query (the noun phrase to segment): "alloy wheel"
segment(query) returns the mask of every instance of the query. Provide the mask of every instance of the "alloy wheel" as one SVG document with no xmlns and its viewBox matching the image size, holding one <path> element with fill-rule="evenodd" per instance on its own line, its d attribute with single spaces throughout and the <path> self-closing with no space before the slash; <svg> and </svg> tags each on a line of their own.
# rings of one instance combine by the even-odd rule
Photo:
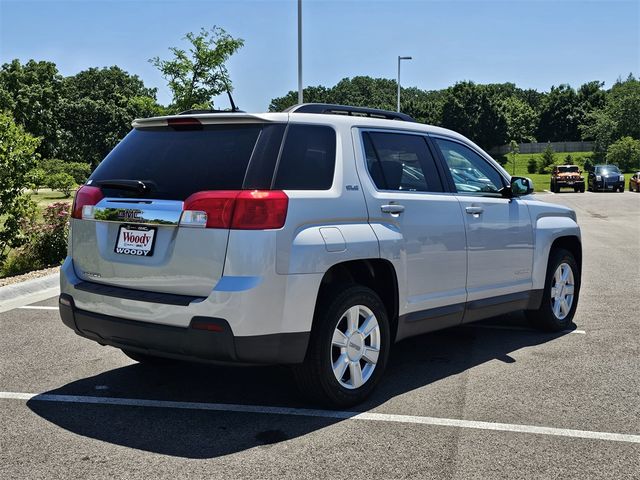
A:
<svg viewBox="0 0 640 480">
<path fill-rule="evenodd" d="M 551 303 L 553 313 L 557 319 L 562 320 L 567 317 L 572 307 L 574 299 L 575 284 L 573 271 L 570 265 L 566 263 L 561 263 L 557 268 L 554 274 L 551 289 Z"/>
<path fill-rule="evenodd" d="M 369 308 L 363 305 L 356 305 L 351 307 L 340 316 L 334 331 L 332 339 L 331 358 L 333 372 L 336 379 L 343 387 L 350 389 L 357 389 L 366 383 L 371 377 L 377 365 L 381 346 L 381 333 L 377 318 Z"/>
</svg>

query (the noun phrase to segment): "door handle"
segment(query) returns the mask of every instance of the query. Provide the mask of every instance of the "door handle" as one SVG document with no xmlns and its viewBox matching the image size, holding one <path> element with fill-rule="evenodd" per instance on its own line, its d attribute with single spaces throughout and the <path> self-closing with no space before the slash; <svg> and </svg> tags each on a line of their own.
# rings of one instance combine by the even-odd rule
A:
<svg viewBox="0 0 640 480">
<path fill-rule="evenodd" d="M 395 204 L 386 204 L 388 205 L 383 205 L 380 207 L 382 212 L 384 213 L 397 214 L 404 212 L 405 208 L 403 205 Z"/>
<path fill-rule="evenodd" d="M 482 214 L 484 210 L 483 207 L 477 206 L 469 206 L 465 208 L 465 209 L 468 214 L 477 215 L 478 215 Z"/>
</svg>

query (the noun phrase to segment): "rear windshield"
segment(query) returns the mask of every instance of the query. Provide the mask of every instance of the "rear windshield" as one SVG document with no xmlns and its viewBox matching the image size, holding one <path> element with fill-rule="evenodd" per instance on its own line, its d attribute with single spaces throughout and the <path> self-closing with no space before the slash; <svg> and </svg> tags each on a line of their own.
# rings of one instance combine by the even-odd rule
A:
<svg viewBox="0 0 640 480">
<path fill-rule="evenodd" d="M 183 200 L 195 192 L 206 190 L 266 189 L 323 190 L 331 188 L 335 166 L 336 136 L 332 128 L 319 125 L 291 125 L 273 123 L 265 124 L 207 125 L 197 129 L 175 129 L 167 127 L 135 129 L 126 136 L 102 162 L 90 178 L 90 183 L 100 185 L 107 197 L 133 197 L 144 196 L 149 198 Z M 141 194 L 131 187 L 132 181 L 142 181 L 150 189 Z"/>
<path fill-rule="evenodd" d="M 175 130 L 171 128 L 134 129 L 117 145 L 101 163 L 91 176 L 92 183 L 116 179 L 139 180 L 152 187 L 148 195 L 154 198 L 183 200 L 193 193 L 204 190 L 230 190 L 241 189 L 252 152 L 263 127 L 261 124 L 227 125 L 206 126 L 196 130 Z M 103 188 L 108 196 L 136 196 L 129 190 Z"/>
</svg>

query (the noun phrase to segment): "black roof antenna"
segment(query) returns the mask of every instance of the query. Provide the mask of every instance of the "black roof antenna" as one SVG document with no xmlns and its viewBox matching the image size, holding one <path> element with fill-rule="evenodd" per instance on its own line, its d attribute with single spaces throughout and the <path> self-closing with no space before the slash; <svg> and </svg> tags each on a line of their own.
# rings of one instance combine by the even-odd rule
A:
<svg viewBox="0 0 640 480">
<path fill-rule="evenodd" d="M 223 81 L 225 85 L 226 91 L 228 95 L 231 107 L 231 112 L 241 112 L 235 104 L 233 99 L 231 93 L 229 85 L 227 81 L 224 77 L 224 75 L 222 75 L 222 81 Z"/>
</svg>

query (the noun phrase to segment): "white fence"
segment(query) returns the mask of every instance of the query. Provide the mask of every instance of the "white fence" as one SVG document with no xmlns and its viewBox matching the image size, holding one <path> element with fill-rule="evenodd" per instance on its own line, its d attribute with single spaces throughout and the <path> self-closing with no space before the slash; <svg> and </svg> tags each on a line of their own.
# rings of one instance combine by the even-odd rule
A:
<svg viewBox="0 0 640 480">
<path fill-rule="evenodd" d="M 594 142 L 584 141 L 575 141 L 571 142 L 523 143 L 519 144 L 519 153 L 525 154 L 542 153 L 549 144 L 555 152 L 562 153 L 592 151 L 594 147 Z M 493 155 L 504 155 L 510 152 L 510 145 L 502 145 L 504 146 L 495 147 L 488 151 Z"/>
</svg>

